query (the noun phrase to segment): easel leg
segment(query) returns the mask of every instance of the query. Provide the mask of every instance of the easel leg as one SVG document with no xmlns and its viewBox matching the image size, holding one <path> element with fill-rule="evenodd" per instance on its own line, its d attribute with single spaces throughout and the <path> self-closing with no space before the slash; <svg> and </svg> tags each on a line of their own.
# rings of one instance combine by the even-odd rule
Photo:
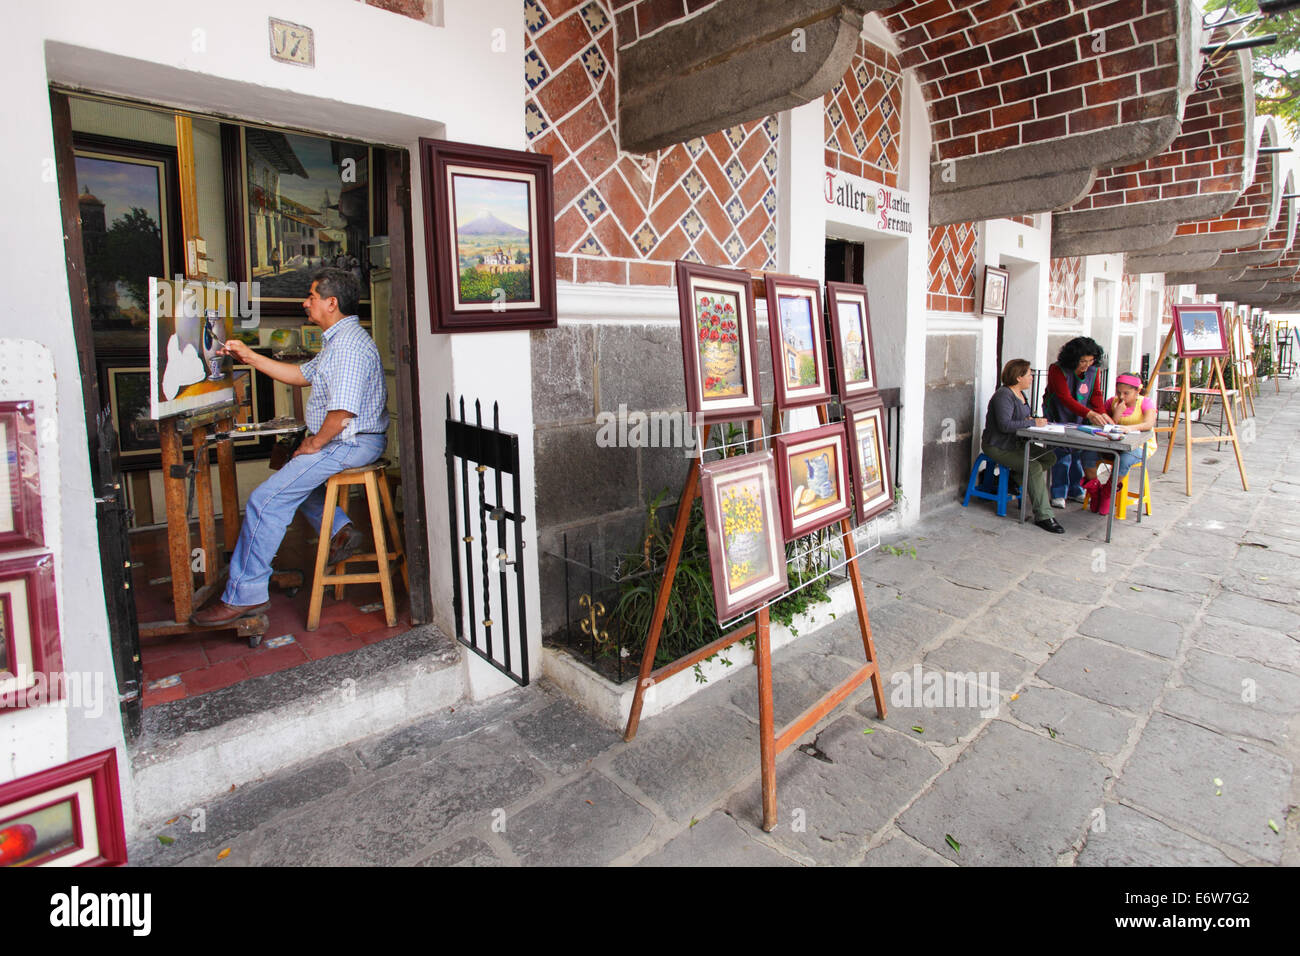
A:
<svg viewBox="0 0 1300 956">
<path fill-rule="evenodd" d="M 871 675 L 872 688 L 879 719 L 885 719 L 887 712 L 884 689 L 874 645 L 864 591 L 857 562 L 857 555 L 849 519 L 843 519 L 841 523 L 842 539 L 850 579 L 866 658 L 868 662 L 876 665 Z"/>
<path fill-rule="evenodd" d="M 1186 493 L 1189 498 L 1192 494 L 1192 431 L 1190 415 L 1190 398 L 1191 364 L 1190 360 L 1184 360 L 1184 385 L 1182 393 L 1184 434 L 1185 443 L 1186 485 Z"/>
<path fill-rule="evenodd" d="M 1239 440 L 1232 414 L 1228 414 L 1228 425 L 1235 456 L 1243 486 L 1243 490 L 1249 491 L 1247 478 Z M 1219 360 L 1215 358 L 1214 367 L 1218 385 L 1221 390 L 1225 387 L 1222 372 L 1222 367 Z"/>
<path fill-rule="evenodd" d="M 673 535 L 639 671 L 624 737 L 626 742 L 635 738 L 644 701 L 644 695 L 653 666 L 675 575 L 699 482 L 700 457 L 692 462 L 682 494 L 674 524 Z M 700 455 L 708 441 L 710 428 L 706 426 L 702 431 Z"/>
<path fill-rule="evenodd" d="M 776 748 L 775 743 L 769 620 L 769 609 L 765 606 L 758 611 L 756 623 L 756 657 L 758 684 L 759 727 L 760 739 L 762 808 L 763 816 L 762 829 L 770 833 L 778 823 L 777 814 L 775 767 Z"/>
<path fill-rule="evenodd" d="M 212 585 L 219 578 L 222 562 L 217 543 L 211 476 L 211 461 L 207 442 L 208 430 L 207 426 L 197 426 L 191 431 L 194 450 L 195 480 L 195 500 L 198 517 L 203 579 L 204 586 Z"/>
<path fill-rule="evenodd" d="M 233 441 L 227 440 L 219 443 L 217 447 L 218 467 L 221 494 L 223 534 L 225 548 L 228 553 L 233 553 L 237 544 L 240 527 L 239 500 L 234 455 Z M 233 416 L 225 419 L 219 424 L 219 430 L 228 432 L 233 429 L 234 421 Z"/>
<path fill-rule="evenodd" d="M 1180 387 L 1175 413 L 1169 429 L 1169 439 L 1162 474 L 1167 473 L 1171 463 L 1173 449 L 1177 436 L 1177 432 L 1183 413 L 1184 393 Z"/>
<path fill-rule="evenodd" d="M 173 466 L 185 467 L 181 438 L 174 417 L 160 421 L 161 460 L 168 534 L 169 558 L 172 582 L 174 621 L 187 623 L 193 613 L 193 581 L 190 563 L 190 539 L 185 477 L 173 477 L 171 470 Z"/>
</svg>

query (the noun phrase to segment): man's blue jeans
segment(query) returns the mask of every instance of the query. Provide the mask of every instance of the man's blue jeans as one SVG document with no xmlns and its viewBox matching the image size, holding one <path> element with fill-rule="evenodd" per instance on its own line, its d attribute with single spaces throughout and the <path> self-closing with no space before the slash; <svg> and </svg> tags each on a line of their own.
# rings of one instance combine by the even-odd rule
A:
<svg viewBox="0 0 1300 956">
<path fill-rule="evenodd" d="M 239 538 L 230 562 L 228 583 L 221 599 L 230 606 L 260 605 L 268 600 L 268 585 L 272 572 L 271 563 L 289 526 L 300 507 L 304 515 L 321 534 L 331 537 L 350 522 L 341 509 L 336 509 L 329 532 L 321 530 L 325 493 L 325 483 L 330 476 L 346 469 L 370 464 L 381 456 L 386 444 L 386 434 L 359 434 L 355 446 L 334 440 L 318 453 L 298 455 L 254 490 L 249 497 Z"/>
</svg>

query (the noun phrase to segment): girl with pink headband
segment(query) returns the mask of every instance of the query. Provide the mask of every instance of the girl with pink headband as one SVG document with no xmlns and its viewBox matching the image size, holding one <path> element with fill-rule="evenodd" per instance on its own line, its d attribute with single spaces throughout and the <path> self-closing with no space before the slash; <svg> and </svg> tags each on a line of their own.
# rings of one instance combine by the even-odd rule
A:
<svg viewBox="0 0 1300 956">
<path fill-rule="evenodd" d="M 1138 375 L 1125 373 L 1116 377 L 1116 396 L 1110 400 L 1107 406 L 1108 414 L 1125 432 L 1152 432 L 1146 445 L 1148 465 L 1158 446 L 1153 432 L 1158 411 L 1151 397 L 1141 396 L 1142 381 Z M 1111 484 L 1093 480 L 1085 484 L 1084 488 L 1092 493 L 1092 510 L 1103 515 L 1109 514 L 1111 505 Z M 1143 450 L 1139 448 L 1121 453 L 1117 463 L 1118 475 L 1117 481 L 1122 480 L 1133 465 L 1141 459 Z"/>
</svg>

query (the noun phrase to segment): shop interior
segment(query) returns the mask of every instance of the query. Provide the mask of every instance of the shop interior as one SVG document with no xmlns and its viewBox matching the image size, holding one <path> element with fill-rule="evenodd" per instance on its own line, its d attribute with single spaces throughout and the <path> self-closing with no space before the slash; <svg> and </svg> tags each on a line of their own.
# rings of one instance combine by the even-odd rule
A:
<svg viewBox="0 0 1300 956">
<path fill-rule="evenodd" d="M 375 146 L 332 137 L 193 116 L 193 165 L 199 224 L 206 247 L 206 270 L 211 280 L 258 282 L 257 321 L 235 319 L 233 333 L 261 353 L 285 361 L 306 362 L 321 347 L 320 329 L 308 324 L 301 305 L 314 271 L 329 265 L 352 270 L 362 282 L 360 317 L 379 347 L 386 369 L 390 423 L 386 470 L 400 524 L 403 507 L 400 430 L 418 427 L 399 417 L 391 317 L 385 167 Z M 184 273 L 176 122 L 174 112 L 86 96 L 71 96 L 70 107 L 95 361 L 102 405 L 109 406 L 120 449 L 120 472 L 131 514 L 128 533 L 136 614 L 140 624 L 172 617 L 172 589 L 158 422 L 149 418 L 150 356 L 147 279 Z M 272 587 L 269 627 L 256 647 L 229 629 L 139 638 L 145 708 L 205 693 L 389 638 L 410 629 L 408 596 L 400 575 L 396 576 L 397 626 L 388 627 L 378 583 L 349 583 L 340 599 L 327 587 L 318 630 L 306 631 L 317 542 L 316 531 L 299 515 L 285 537 L 274 567 L 303 571 L 302 587 Z M 247 367 L 234 367 L 235 420 L 243 424 L 285 417 L 301 421 L 309 389 L 295 389 Z M 268 477 L 274 437 L 235 439 L 235 471 L 241 510 L 251 490 Z M 347 510 L 372 550 L 371 524 L 364 491 L 357 486 Z M 215 503 L 219 536 L 224 519 L 219 496 Z M 198 518 L 192 492 L 189 515 Z"/>
</svg>

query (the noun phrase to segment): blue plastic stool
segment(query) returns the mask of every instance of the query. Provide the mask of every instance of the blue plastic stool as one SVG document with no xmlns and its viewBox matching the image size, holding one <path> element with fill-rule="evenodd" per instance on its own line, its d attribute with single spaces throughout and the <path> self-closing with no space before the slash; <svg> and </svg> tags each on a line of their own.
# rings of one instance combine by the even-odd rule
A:
<svg viewBox="0 0 1300 956">
<path fill-rule="evenodd" d="M 970 474 L 962 507 L 968 506 L 971 498 L 975 497 L 996 502 L 998 516 L 1006 517 L 1008 500 L 1013 497 L 1019 498 L 1019 493 L 1009 490 L 1009 469 L 982 453 L 977 456 Z M 987 463 L 997 477 L 997 493 L 983 489 L 990 486 L 981 481 L 981 467 Z"/>
</svg>

